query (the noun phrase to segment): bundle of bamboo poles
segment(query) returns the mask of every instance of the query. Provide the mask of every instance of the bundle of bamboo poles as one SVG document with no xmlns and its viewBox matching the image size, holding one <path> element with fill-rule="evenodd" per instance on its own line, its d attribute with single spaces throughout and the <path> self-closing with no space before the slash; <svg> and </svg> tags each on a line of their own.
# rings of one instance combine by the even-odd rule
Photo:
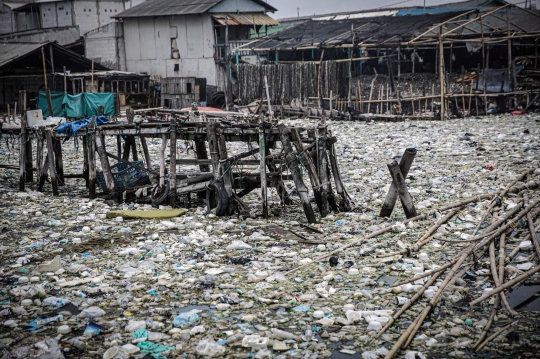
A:
<svg viewBox="0 0 540 359">
<path fill-rule="evenodd" d="M 412 341 L 427 316 L 435 307 L 446 288 L 450 287 L 470 269 L 474 263 L 489 253 L 491 274 L 493 278 L 494 288 L 490 293 L 471 302 L 471 306 L 483 302 L 493 295 L 497 295 L 488 323 L 474 345 L 474 350 L 479 351 L 488 343 L 514 324 L 513 322 L 485 339 L 493 323 L 501 301 L 512 315 L 516 313 L 509 305 L 503 292 L 506 289 L 513 288 L 531 277 L 535 273 L 540 271 L 540 249 L 537 241 L 533 241 L 538 262 L 537 266 L 505 283 L 505 262 L 507 258 L 511 259 L 520 251 L 518 246 L 507 257 L 505 239 L 507 234 L 513 231 L 520 219 L 526 220 L 530 232 L 523 240 L 535 239 L 540 226 L 534 228 L 534 219 L 540 212 L 540 208 L 537 208 L 540 203 L 540 177 L 533 177 L 523 184 L 517 185 L 521 181 L 526 181 L 527 177 L 535 173 L 535 168 L 524 172 L 511 182 L 504 190 L 475 197 L 439 208 L 439 212 L 449 212 L 428 229 L 416 243 L 408 248 L 380 256 L 386 257 L 406 254 L 410 256 L 431 240 L 437 229 L 459 213 L 462 208 L 470 204 L 485 200 L 492 201 L 481 217 L 470 239 L 453 241 L 440 238 L 437 239 L 468 246 L 447 263 L 437 268 L 403 282 L 393 285 L 395 287 L 429 277 L 427 281 L 418 291 L 388 322 L 374 337 L 373 342 L 387 331 L 396 321 L 422 297 L 423 293 L 443 275 L 444 279 L 433 297 L 394 345 L 385 358 L 393 358 L 401 349 L 405 349 Z M 365 237 L 351 242 L 314 260 L 312 263 L 318 263 L 346 249 L 382 235 L 392 230 L 391 225 L 370 234 Z M 517 195 L 521 194 L 522 198 L 514 208 L 506 212 L 501 211 L 498 216 L 491 211 L 503 204 L 504 198 L 510 193 Z M 419 215 L 402 222 L 404 224 L 428 218 L 433 212 Z M 480 226 L 490 215 L 493 217 L 491 225 L 478 234 Z M 288 275 L 313 264 L 307 263 L 284 274 Z M 499 245 L 499 257 L 496 263 L 496 244 Z"/>
<path fill-rule="evenodd" d="M 379 338 L 405 312 L 414 305 L 428 287 L 433 285 L 439 277 L 444 277 L 435 294 L 416 318 L 402 334 L 385 357 L 386 359 L 393 358 L 400 350 L 408 347 L 428 315 L 437 305 L 443 292 L 468 271 L 477 260 L 485 255 L 489 255 L 490 270 L 493 282 L 492 291 L 472 301 L 471 306 L 483 303 L 492 296 L 496 296 L 488 322 L 473 346 L 474 351 L 479 351 L 491 341 L 515 324 L 515 321 L 505 326 L 486 339 L 501 303 L 505 306 L 512 316 L 516 314 L 508 303 L 504 290 L 514 288 L 528 279 L 540 270 L 540 247 L 535 239 L 539 227 L 534 228 L 534 217 L 540 213 L 540 193 L 533 190 L 538 188 L 538 178 L 534 179 L 525 186 L 515 186 L 517 182 L 532 174 L 534 170 L 527 170 L 494 197 L 475 228 L 470 239 L 453 241 L 439 238 L 444 241 L 467 245 L 453 259 L 441 267 L 409 280 L 393 285 L 395 287 L 427 277 L 431 277 L 422 287 L 391 319 L 379 332 L 374 339 Z M 537 262 L 536 266 L 512 279 L 505 282 L 506 235 L 514 230 L 517 224 L 521 219 L 525 219 L 530 233 L 525 239 L 531 238 L 534 245 Z M 438 228 L 455 215 L 457 211 L 453 210 L 435 224 L 410 248 L 384 255 L 391 256 L 418 250 L 430 240 L 432 235 Z M 505 197 L 509 193 L 521 193 L 522 197 L 514 208 L 506 212 L 500 211 L 498 216 L 492 212 L 496 207 L 501 206 Z M 491 224 L 479 234 L 480 225 L 491 215 Z M 512 258 L 518 253 L 516 249 L 507 257 Z M 496 248 L 498 244 L 498 262 L 496 256 Z"/>
</svg>

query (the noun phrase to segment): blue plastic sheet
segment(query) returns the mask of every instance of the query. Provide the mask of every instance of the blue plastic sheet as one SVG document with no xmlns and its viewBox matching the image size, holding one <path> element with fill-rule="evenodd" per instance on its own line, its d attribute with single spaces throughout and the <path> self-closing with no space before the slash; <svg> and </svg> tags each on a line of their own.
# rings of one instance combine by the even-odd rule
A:
<svg viewBox="0 0 540 359">
<path fill-rule="evenodd" d="M 72 136 L 76 136 L 77 131 L 89 125 L 92 119 L 90 116 L 89 118 L 76 121 L 70 122 L 60 125 L 57 129 L 57 133 L 65 133 L 67 140 Z M 97 116 L 96 119 L 96 126 L 97 126 L 109 123 L 109 119 L 104 116 Z"/>
</svg>

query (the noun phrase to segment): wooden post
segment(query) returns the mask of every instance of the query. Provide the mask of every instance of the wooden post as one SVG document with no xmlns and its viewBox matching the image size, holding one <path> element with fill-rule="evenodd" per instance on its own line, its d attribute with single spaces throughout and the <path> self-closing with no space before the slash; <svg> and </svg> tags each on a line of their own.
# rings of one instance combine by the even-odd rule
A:
<svg viewBox="0 0 540 359">
<path fill-rule="evenodd" d="M 367 112 L 369 115 L 370 111 L 371 103 L 373 92 L 373 88 L 376 80 L 378 76 L 378 75 L 375 69 L 375 76 L 372 81 L 371 86 L 370 92 L 368 105 Z"/>
<path fill-rule="evenodd" d="M 216 131 L 218 145 L 220 165 L 220 176 L 223 180 L 223 185 L 225 189 L 228 199 L 228 206 L 227 213 L 232 214 L 234 202 L 232 199 L 233 198 L 232 183 L 233 183 L 232 168 L 230 168 L 230 162 L 228 159 L 228 154 L 226 141 L 225 136 L 221 131 Z"/>
<path fill-rule="evenodd" d="M 319 180 L 318 174 L 312 159 L 304 150 L 300 135 L 295 128 L 292 133 L 294 138 L 293 143 L 295 147 L 298 154 L 301 154 L 302 161 L 304 166 L 307 170 L 310 180 L 314 194 L 315 200 L 321 214 L 321 217 L 326 217 L 329 213 L 328 203 L 322 203 L 322 187 Z"/>
<path fill-rule="evenodd" d="M 92 120 L 88 127 L 87 137 L 88 167 L 88 179 L 89 195 L 90 199 L 94 199 L 96 196 L 96 173 L 95 150 L 95 129 L 96 125 L 95 120 L 96 116 L 92 116 Z"/>
<path fill-rule="evenodd" d="M 359 98 L 360 102 L 358 111 L 361 113 L 363 113 L 363 106 L 362 93 L 362 89 L 360 80 L 358 80 L 359 96 Z"/>
<path fill-rule="evenodd" d="M 165 183 L 165 152 L 167 145 L 168 139 L 166 134 L 162 134 L 162 142 L 160 150 L 160 168 L 159 187 L 163 187 Z"/>
<path fill-rule="evenodd" d="M 412 108 L 412 114 L 414 117 L 415 113 L 415 103 L 414 105 L 415 100 L 414 99 L 413 88 L 412 84 L 410 84 L 411 100 L 412 98 L 411 102 Z"/>
<path fill-rule="evenodd" d="M 398 46 L 398 82 L 400 81 L 401 71 L 401 46 Z M 391 61 L 389 60 L 388 60 L 389 62 Z"/>
<path fill-rule="evenodd" d="M 259 122 L 259 144 L 260 166 L 261 189 L 262 205 L 262 214 L 264 218 L 268 218 L 268 209 L 267 186 L 266 163 L 266 139 L 265 135 L 264 126 L 260 119 Z M 265 84 L 266 82 L 266 75 L 265 77 Z M 268 92 L 268 86 L 267 89 Z M 270 101 L 269 104 L 270 107 Z"/>
<path fill-rule="evenodd" d="M 92 59 L 91 70 L 91 90 L 90 92 L 94 93 L 94 59 Z"/>
<path fill-rule="evenodd" d="M 384 203 L 381 209 L 380 217 L 390 217 L 393 211 L 398 195 L 398 189 L 395 182 L 393 181 L 388 192 Z M 399 164 L 399 168 L 403 178 L 405 179 L 410 169 L 416 155 L 417 151 L 415 148 L 408 148 L 402 156 Z"/>
<path fill-rule="evenodd" d="M 176 204 L 177 190 L 177 184 L 176 177 L 177 171 L 176 160 L 177 150 L 176 127 L 176 122 L 174 117 L 172 116 L 170 126 L 170 159 L 169 180 L 169 184 L 170 188 L 169 193 L 170 206 L 174 208 Z"/>
<path fill-rule="evenodd" d="M 309 200 L 309 192 L 302 179 L 301 173 L 297 161 L 296 154 L 293 150 L 289 136 L 289 131 L 283 123 L 278 126 L 279 130 L 284 152 L 286 155 L 286 162 L 288 165 L 302 203 L 305 214 L 309 223 L 316 223 L 316 218 L 310 203 Z"/>
<path fill-rule="evenodd" d="M 55 165 L 55 159 L 53 145 L 53 141 L 51 129 L 46 129 L 46 143 L 48 155 L 47 154 L 48 160 L 48 165 L 50 173 L 52 187 L 54 196 L 59 196 L 58 188 L 58 184 Z"/>
<path fill-rule="evenodd" d="M 55 167 L 58 181 L 60 186 L 64 186 L 65 184 L 65 180 L 63 164 L 63 157 L 62 150 L 61 141 L 54 138 L 53 139 L 53 149 L 55 153 Z"/>
<path fill-rule="evenodd" d="M 40 131 L 36 131 L 36 172 L 38 185 L 41 177 L 42 172 L 43 154 L 43 138 Z"/>
<path fill-rule="evenodd" d="M 207 138 L 209 146 L 210 151 L 210 155 L 212 163 L 212 171 L 214 175 L 214 180 L 219 180 L 219 147 L 217 141 L 216 128 L 216 124 L 212 118 L 206 125 L 207 134 Z"/>
<path fill-rule="evenodd" d="M 44 79 L 44 83 L 49 112 L 49 116 L 54 117 L 54 116 L 51 97 L 49 88 L 48 87 L 46 69 L 46 63 L 45 58 L 44 47 L 41 47 L 41 51 L 43 67 Z M 51 46 L 50 43 L 49 46 Z"/>
<path fill-rule="evenodd" d="M 121 136 L 117 135 L 116 138 L 117 151 L 117 155 L 118 157 L 122 157 L 122 149 Z"/>
<path fill-rule="evenodd" d="M 85 181 L 87 189 L 88 187 L 89 189 L 89 164 L 88 145 L 87 141 L 88 136 L 89 135 L 85 134 L 82 139 L 83 143 L 83 177 Z"/>
<path fill-rule="evenodd" d="M 487 115 L 487 92 L 486 85 L 487 87 L 486 72 L 487 67 L 486 65 L 485 46 L 484 37 L 483 26 L 482 17 L 480 17 L 481 40 L 482 52 L 482 64 L 483 84 L 484 106 L 484 115 Z"/>
<path fill-rule="evenodd" d="M 412 63 L 412 72 L 414 75 L 415 71 L 416 54 L 416 47 L 413 48 Z"/>
<path fill-rule="evenodd" d="M 397 162 L 395 160 L 390 164 L 388 164 L 388 168 L 391 174 L 394 183 L 397 189 L 407 219 L 417 216 L 417 213 L 413 203 L 412 198 L 408 191 L 406 187 L 405 179 L 401 171 Z"/>
<path fill-rule="evenodd" d="M 67 67 L 63 66 L 63 73 L 64 89 L 64 93 L 67 94 L 67 79 L 66 68 Z"/>
<path fill-rule="evenodd" d="M 444 47 L 442 33 L 443 29 L 441 25 L 440 29 L 439 42 L 439 68 L 440 68 L 439 72 L 440 82 L 441 104 L 440 115 L 442 121 L 445 117 L 445 74 L 444 51 Z"/>
<path fill-rule="evenodd" d="M 330 94 L 329 106 L 330 112 L 330 117 L 332 117 L 333 103 L 333 92 L 331 89 Z"/>
<path fill-rule="evenodd" d="M 104 134 L 100 131 L 98 131 L 95 136 L 95 141 L 96 147 L 101 164 L 103 173 L 107 188 L 109 193 L 115 193 L 116 189 L 113 176 L 111 171 L 111 167 L 106 152 Z"/>
<path fill-rule="evenodd" d="M 324 212 L 331 212 L 326 206 L 330 205 L 334 211 L 338 211 L 337 205 L 334 197 L 333 197 L 329 173 L 330 172 L 328 164 L 327 150 L 328 134 L 326 125 L 323 127 L 319 126 L 318 133 L 318 139 L 321 139 L 318 144 L 318 148 L 317 159 L 319 167 L 319 181 L 322 189 L 321 194 L 321 204 L 323 207 Z"/>
<path fill-rule="evenodd" d="M 151 158 L 149 153 L 148 146 L 146 140 L 146 138 L 142 135 L 139 136 L 141 144 L 141 145 L 145 159 L 146 165 L 147 168 L 151 168 Z M 120 157 L 120 156 L 121 155 L 117 156 Z"/>
<path fill-rule="evenodd" d="M 206 144 L 204 140 L 205 139 L 197 138 L 193 141 L 195 142 L 195 147 L 196 155 L 197 159 L 208 159 L 208 153 L 206 148 Z M 200 168 L 199 166 L 201 172 L 210 172 L 210 167 L 207 165 L 200 165 Z"/>
<path fill-rule="evenodd" d="M 274 179 L 275 187 L 281 200 L 282 205 L 289 205 L 293 204 L 293 203 L 288 194 L 283 181 L 278 178 Z M 283 167 L 278 168 L 275 164 L 273 157 L 271 157 L 271 152 L 269 146 L 266 146 L 266 163 L 268 168 L 270 172 L 281 172 Z"/>
<path fill-rule="evenodd" d="M 27 127 L 27 121 L 26 116 L 21 116 L 21 136 L 19 139 L 19 162 L 20 166 L 19 185 L 19 192 L 25 192 L 26 172 L 26 161 L 27 157 L 26 153 L 27 149 L 26 141 L 28 140 Z"/>
<path fill-rule="evenodd" d="M 351 210 L 351 206 L 341 177 L 337 160 L 335 153 L 335 147 L 333 142 L 329 142 L 329 146 L 328 156 L 329 158 L 335 185 L 336 187 L 336 191 L 341 197 L 340 209 L 347 212 Z"/>
<path fill-rule="evenodd" d="M 325 50 L 326 49 L 322 49 L 321 55 L 319 63 L 318 74 L 317 89 L 318 107 L 322 109 L 322 96 L 323 98 L 322 91 L 321 87 L 322 85 L 322 66 Z"/>
<path fill-rule="evenodd" d="M 265 74 L 264 79 L 265 85 L 267 98 L 269 113 L 271 119 L 273 120 L 274 116 L 274 114 L 272 108 L 271 101 L 268 84 L 267 77 Z"/>
</svg>

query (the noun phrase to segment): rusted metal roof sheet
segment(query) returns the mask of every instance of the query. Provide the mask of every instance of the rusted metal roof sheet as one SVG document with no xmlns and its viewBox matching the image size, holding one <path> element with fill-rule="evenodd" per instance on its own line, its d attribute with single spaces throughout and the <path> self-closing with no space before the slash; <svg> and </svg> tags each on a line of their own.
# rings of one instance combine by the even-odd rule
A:
<svg viewBox="0 0 540 359">
<path fill-rule="evenodd" d="M 116 15 L 112 18 L 131 18 L 140 17 L 163 16 L 178 15 L 201 14 L 206 12 L 213 7 L 221 2 L 223 0 L 148 0 L 142 3 Z M 265 7 L 267 11 L 278 11 L 276 9 L 265 2 L 261 0 L 251 0 Z"/>
<path fill-rule="evenodd" d="M 246 13 L 244 14 L 212 14 L 213 18 L 220 24 L 224 26 L 228 24 L 228 25 L 232 26 L 245 25 L 266 25 L 270 26 L 279 25 L 279 22 L 275 20 L 269 16 L 265 14 L 259 13 Z"/>
</svg>

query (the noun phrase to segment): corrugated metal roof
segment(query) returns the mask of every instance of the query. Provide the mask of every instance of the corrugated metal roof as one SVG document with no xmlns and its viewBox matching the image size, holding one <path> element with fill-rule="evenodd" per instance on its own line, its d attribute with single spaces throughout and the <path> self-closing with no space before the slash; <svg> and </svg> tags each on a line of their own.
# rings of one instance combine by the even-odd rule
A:
<svg viewBox="0 0 540 359">
<path fill-rule="evenodd" d="M 112 17 L 117 18 L 130 18 L 137 17 L 160 16 L 176 15 L 199 14 L 204 13 L 221 1 L 222 0 L 148 0 L 123 12 Z"/>
<path fill-rule="evenodd" d="M 115 18 L 130 18 L 139 17 L 162 16 L 177 15 L 200 14 L 204 13 L 223 0 L 148 0 L 123 12 L 112 17 Z M 264 1 L 260 0 L 251 0 L 254 2 L 265 7 L 267 11 L 278 11 L 276 9 Z"/>
<path fill-rule="evenodd" d="M 275 26 L 280 24 L 268 15 L 260 13 L 247 13 L 245 14 L 212 14 L 213 18 L 220 24 L 224 26 L 228 24 L 228 25 L 232 26 L 245 25 L 264 25 Z"/>
<path fill-rule="evenodd" d="M 40 43 L 0 43 L 0 67 L 3 67 L 11 62 L 29 54 L 49 43 L 38 44 Z"/>
</svg>

